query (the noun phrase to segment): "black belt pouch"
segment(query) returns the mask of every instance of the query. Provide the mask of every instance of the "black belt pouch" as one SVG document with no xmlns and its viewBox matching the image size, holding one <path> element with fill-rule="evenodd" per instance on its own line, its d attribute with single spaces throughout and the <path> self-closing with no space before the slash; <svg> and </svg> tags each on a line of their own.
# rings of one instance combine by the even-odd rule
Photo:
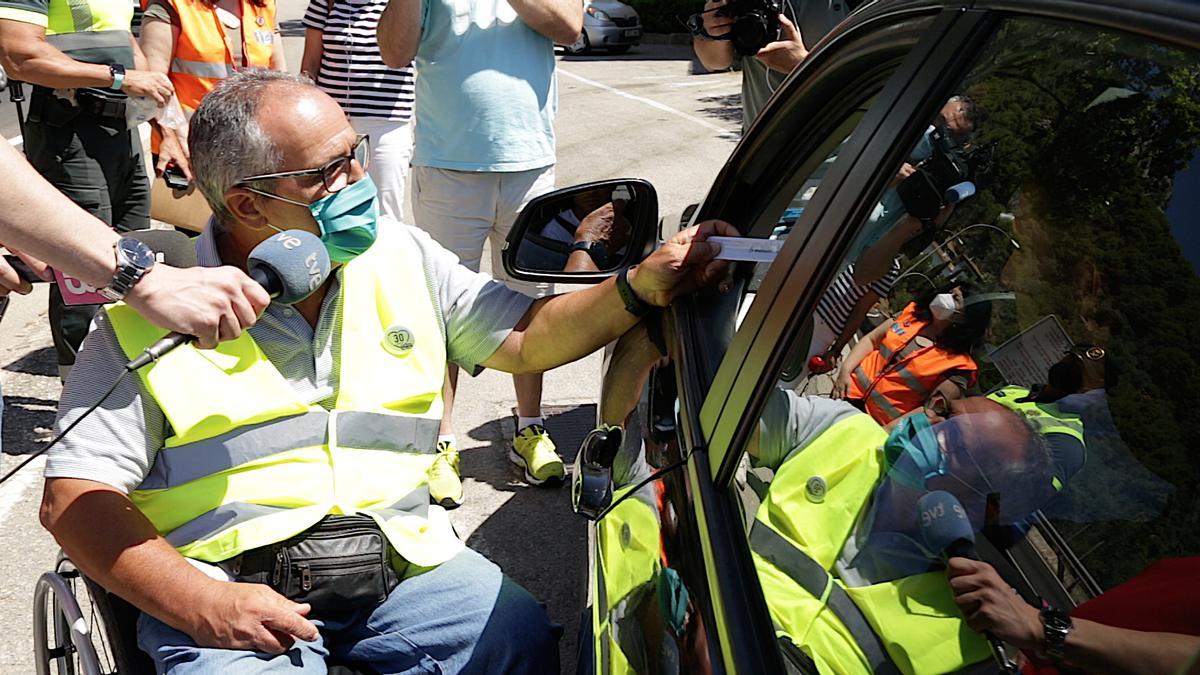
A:
<svg viewBox="0 0 1200 675">
<path fill-rule="evenodd" d="M 235 577 L 240 581 L 266 583 L 286 597 L 296 602 L 311 604 L 313 618 L 332 619 L 382 604 L 390 592 L 398 583 L 398 576 L 390 562 L 390 547 L 386 538 L 373 519 L 362 515 L 330 515 L 305 532 L 281 543 L 246 553 L 241 561 L 235 563 Z"/>
</svg>

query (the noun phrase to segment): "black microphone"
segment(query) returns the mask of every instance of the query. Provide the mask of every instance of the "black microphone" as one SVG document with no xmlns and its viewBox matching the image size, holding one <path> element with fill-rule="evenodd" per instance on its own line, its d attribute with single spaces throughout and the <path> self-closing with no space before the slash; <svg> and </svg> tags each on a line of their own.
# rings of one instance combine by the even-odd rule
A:
<svg viewBox="0 0 1200 675">
<path fill-rule="evenodd" d="M 921 534 L 927 549 L 938 553 L 943 560 L 953 557 L 962 557 L 978 561 L 974 532 L 964 508 L 955 496 L 945 491 L 933 491 L 918 499 L 918 516 Z M 984 635 L 992 649 L 996 662 L 1003 672 L 1016 673 L 1016 665 L 1007 655 L 1003 642 L 985 630 Z"/>
<path fill-rule="evenodd" d="M 302 230 L 287 230 L 264 240 L 252 250 L 247 259 L 248 275 L 263 287 L 275 302 L 290 305 L 302 301 L 322 285 L 329 276 L 331 264 L 327 250 L 320 238 L 313 234 Z M 172 332 L 143 350 L 142 354 L 125 365 L 126 369 L 132 371 L 151 363 L 182 344 L 195 340 L 195 336 Z M 174 233 L 187 240 L 186 234 Z M 162 261 L 173 265 L 167 257 Z M 193 248 L 192 258 L 194 266 L 195 255 Z"/>
</svg>

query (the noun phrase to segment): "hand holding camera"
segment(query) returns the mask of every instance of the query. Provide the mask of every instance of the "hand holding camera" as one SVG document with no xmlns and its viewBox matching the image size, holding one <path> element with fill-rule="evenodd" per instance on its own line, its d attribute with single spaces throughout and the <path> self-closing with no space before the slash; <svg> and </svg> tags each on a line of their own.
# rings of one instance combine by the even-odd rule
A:
<svg viewBox="0 0 1200 675">
<path fill-rule="evenodd" d="M 690 16 L 686 22 L 693 35 L 704 39 L 730 41 L 735 51 L 741 56 L 753 56 L 770 43 L 780 40 L 782 0 L 733 0 L 717 2 L 710 0 L 706 3 L 704 11 Z M 712 32 L 709 27 L 718 30 L 729 29 L 719 34 Z"/>
</svg>

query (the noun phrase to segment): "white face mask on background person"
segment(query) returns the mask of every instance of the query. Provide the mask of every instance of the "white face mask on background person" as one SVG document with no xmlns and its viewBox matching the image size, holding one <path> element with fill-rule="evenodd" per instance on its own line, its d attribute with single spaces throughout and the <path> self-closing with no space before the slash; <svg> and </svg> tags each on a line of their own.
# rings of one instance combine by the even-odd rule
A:
<svg viewBox="0 0 1200 675">
<path fill-rule="evenodd" d="M 943 293 L 935 296 L 929 305 L 929 309 L 932 315 L 935 319 L 943 321 L 950 320 L 960 310 L 952 293 Z"/>
</svg>

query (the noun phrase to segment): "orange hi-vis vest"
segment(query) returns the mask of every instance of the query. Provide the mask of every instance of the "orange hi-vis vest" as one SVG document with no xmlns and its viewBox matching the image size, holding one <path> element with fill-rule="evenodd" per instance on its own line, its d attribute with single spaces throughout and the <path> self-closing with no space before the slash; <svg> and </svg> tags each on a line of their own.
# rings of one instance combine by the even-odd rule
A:
<svg viewBox="0 0 1200 675">
<path fill-rule="evenodd" d="M 885 424 L 922 405 L 950 371 L 970 371 L 973 385 L 978 366 L 970 355 L 951 352 L 936 345 L 920 347 L 912 342 L 928 322 L 916 317 L 916 303 L 910 303 L 888 329 L 877 349 L 866 357 L 853 373 L 848 396 L 853 399 L 863 400 L 868 414 L 881 424 Z"/>
<path fill-rule="evenodd" d="M 248 67 L 269 68 L 273 52 L 276 21 L 276 8 L 273 0 L 268 0 L 261 8 L 248 0 L 241 1 L 241 36 L 231 35 L 220 22 L 215 9 L 198 0 L 168 0 L 180 19 L 180 28 L 168 75 L 174 86 L 177 97 L 185 116 L 189 119 L 204 97 L 221 80 L 232 74 L 237 68 Z M 243 63 L 235 64 L 232 39 L 241 38 Z M 160 140 L 156 131 L 152 138 L 152 150 L 157 154 Z"/>
</svg>

